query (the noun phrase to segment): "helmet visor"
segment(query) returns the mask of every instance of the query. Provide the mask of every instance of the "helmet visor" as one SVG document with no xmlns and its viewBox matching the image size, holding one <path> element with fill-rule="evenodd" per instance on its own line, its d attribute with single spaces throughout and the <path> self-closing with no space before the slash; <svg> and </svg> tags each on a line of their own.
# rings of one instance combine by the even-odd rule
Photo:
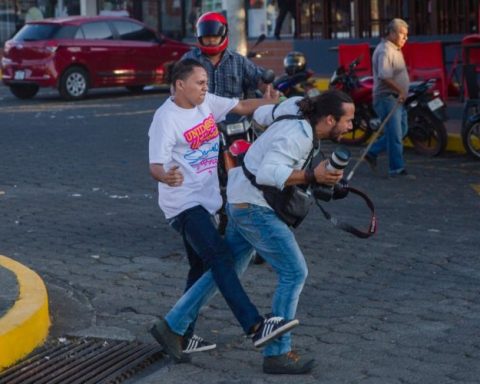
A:
<svg viewBox="0 0 480 384">
<path fill-rule="evenodd" d="M 212 36 L 222 36 L 222 37 L 226 35 L 227 29 L 226 25 L 225 25 L 218 21 L 212 20 L 208 20 L 210 21 L 204 21 L 198 24 L 197 29 L 197 37 Z"/>
</svg>

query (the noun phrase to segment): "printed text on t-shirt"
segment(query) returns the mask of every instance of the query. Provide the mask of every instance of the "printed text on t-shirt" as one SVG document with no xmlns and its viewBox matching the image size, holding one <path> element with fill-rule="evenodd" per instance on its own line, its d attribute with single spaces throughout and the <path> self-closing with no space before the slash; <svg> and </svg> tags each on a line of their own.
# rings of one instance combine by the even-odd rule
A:
<svg viewBox="0 0 480 384">
<path fill-rule="evenodd" d="M 186 131 L 184 134 L 185 139 L 190 145 L 191 149 L 197 149 L 204 143 L 202 142 L 208 141 L 218 136 L 218 130 L 216 125 L 212 114 L 210 114 L 203 122 Z"/>
<path fill-rule="evenodd" d="M 218 137 L 219 133 L 212 114 L 210 114 L 203 122 L 185 132 L 184 136 L 187 142 L 189 143 L 191 150 L 184 155 L 185 160 L 194 168 L 196 173 L 201 173 L 207 170 L 210 174 L 217 169 L 219 147 L 218 149 L 218 140 L 211 140 Z"/>
</svg>

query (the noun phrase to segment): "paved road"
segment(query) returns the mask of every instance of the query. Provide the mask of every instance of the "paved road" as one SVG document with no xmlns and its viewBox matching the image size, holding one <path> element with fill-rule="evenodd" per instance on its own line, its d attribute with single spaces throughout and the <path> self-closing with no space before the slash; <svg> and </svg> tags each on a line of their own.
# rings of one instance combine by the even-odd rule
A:
<svg viewBox="0 0 480 384">
<path fill-rule="evenodd" d="M 186 270 L 186 261 L 180 239 L 166 224 L 156 204 L 156 188 L 148 173 L 147 130 L 154 111 L 166 95 L 156 92 L 134 97 L 121 90 L 96 92 L 86 101 L 71 103 L 61 102 L 53 92 L 42 92 L 33 100 L 17 101 L 0 85 L 0 253 L 15 259 L 37 271 L 45 281 L 49 293 L 53 323 L 51 338 L 67 335 L 78 335 L 126 338 L 152 341 L 146 331 L 159 314 L 164 314 L 181 294 Z M 295 346 L 316 356 L 319 365 L 313 373 L 297 380 L 302 383 L 339 383 L 424 384 L 477 383 L 480 376 L 480 262 L 479 253 L 480 163 L 469 160 L 463 155 L 447 155 L 432 160 L 406 151 L 407 168 L 416 178 L 387 180 L 385 158 L 381 159 L 379 174 L 374 175 L 362 165 L 357 172 L 351 184 L 369 193 L 377 206 L 378 234 L 368 240 L 361 240 L 337 230 L 324 220 L 318 210 L 313 210 L 296 234 L 308 261 L 309 275 L 298 309 L 301 326 L 295 329 Z M 221 298 L 217 296 L 202 312 L 197 329 L 199 334 L 218 343 L 219 348 L 211 353 L 196 354 L 191 364 L 173 365 L 167 361 L 154 371 L 130 381 L 137 384 L 194 382 L 201 383 L 291 383 L 295 378 L 262 375 L 260 354 L 242 337 L 240 329 Z M 273 272 L 267 267 L 252 265 L 243 279 L 246 289 L 262 311 L 267 312 L 275 284 Z M 353 198 L 327 206 L 331 211 L 360 225 L 366 225 L 368 212 L 361 202 Z M 325 153 L 334 148 L 328 143 Z"/>
</svg>

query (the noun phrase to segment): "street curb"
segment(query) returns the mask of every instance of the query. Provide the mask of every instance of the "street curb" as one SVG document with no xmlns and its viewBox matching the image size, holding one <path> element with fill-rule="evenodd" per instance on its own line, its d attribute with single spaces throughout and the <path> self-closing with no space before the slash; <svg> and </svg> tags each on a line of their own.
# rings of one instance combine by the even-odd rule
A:
<svg viewBox="0 0 480 384">
<path fill-rule="evenodd" d="M 46 340 L 50 324 L 47 291 L 43 282 L 37 273 L 17 262 L 0 254 L 0 265 L 14 273 L 17 279 L 19 288 L 19 294 L 17 300 L 11 308 L 0 320 L 0 372 L 17 361 L 27 355 Z"/>
<path fill-rule="evenodd" d="M 449 133 L 448 136 L 448 140 L 447 144 L 446 151 L 461 153 L 466 153 L 461 136 L 460 134 Z"/>
<path fill-rule="evenodd" d="M 466 153 L 461 137 L 459 134 L 448 133 L 447 146 L 446 144 L 445 152 Z M 404 141 L 404 146 L 410 148 L 414 147 L 413 146 L 408 138 L 407 137 Z"/>
</svg>

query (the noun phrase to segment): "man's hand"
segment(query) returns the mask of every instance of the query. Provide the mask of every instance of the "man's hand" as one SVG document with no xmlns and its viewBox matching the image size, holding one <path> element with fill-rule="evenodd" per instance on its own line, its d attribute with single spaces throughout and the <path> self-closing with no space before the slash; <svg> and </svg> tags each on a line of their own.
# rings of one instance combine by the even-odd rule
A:
<svg viewBox="0 0 480 384">
<path fill-rule="evenodd" d="M 316 182 L 322 184 L 331 185 L 333 186 L 341 180 L 343 176 L 343 170 L 336 170 L 332 172 L 328 171 L 326 167 L 328 160 L 324 160 L 318 164 L 314 169 L 314 174 Z"/>
<path fill-rule="evenodd" d="M 278 90 L 273 89 L 272 85 L 270 84 L 268 84 L 265 89 L 265 91 L 263 95 L 263 98 L 270 101 L 270 102 L 275 104 L 279 103 L 280 93 Z"/>
<path fill-rule="evenodd" d="M 172 187 L 177 187 L 182 185 L 184 180 L 183 176 L 184 175 L 180 172 L 178 164 L 169 169 L 165 174 L 162 181 L 166 184 Z"/>
<path fill-rule="evenodd" d="M 178 165 L 173 166 L 167 171 L 165 171 L 163 164 L 158 164 L 152 163 L 154 164 L 150 164 L 150 172 L 153 178 L 159 182 L 164 183 L 172 187 L 177 187 L 182 185 L 184 180 L 183 175 L 180 171 Z"/>
<path fill-rule="evenodd" d="M 408 96 L 408 93 L 404 92 L 402 92 L 399 94 L 398 101 L 400 103 L 404 103 L 406 100 Z"/>
</svg>

